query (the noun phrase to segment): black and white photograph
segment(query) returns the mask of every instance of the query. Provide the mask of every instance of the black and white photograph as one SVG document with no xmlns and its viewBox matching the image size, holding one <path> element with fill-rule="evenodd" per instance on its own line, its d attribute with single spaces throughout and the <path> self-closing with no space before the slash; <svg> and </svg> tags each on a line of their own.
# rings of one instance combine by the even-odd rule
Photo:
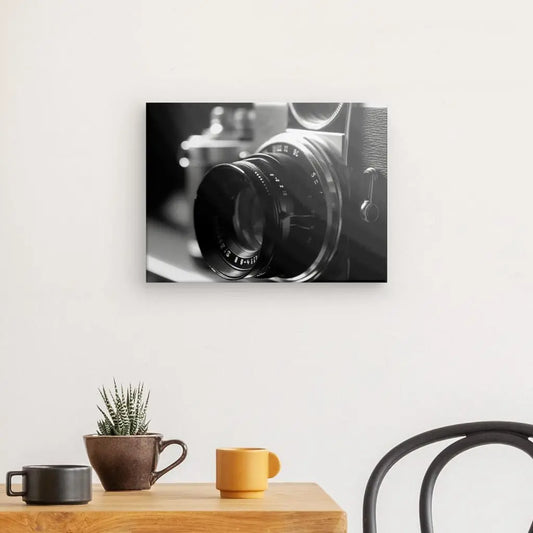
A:
<svg viewBox="0 0 533 533">
<path fill-rule="evenodd" d="M 146 278 L 147 282 L 387 282 L 387 106 L 362 103 L 322 102 L 190 103 L 146 103 Z"/>
</svg>

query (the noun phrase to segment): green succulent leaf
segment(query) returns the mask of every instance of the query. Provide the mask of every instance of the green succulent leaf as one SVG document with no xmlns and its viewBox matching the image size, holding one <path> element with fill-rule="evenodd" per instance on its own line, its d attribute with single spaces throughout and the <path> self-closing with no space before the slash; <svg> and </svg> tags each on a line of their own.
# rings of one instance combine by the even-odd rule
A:
<svg viewBox="0 0 533 533">
<path fill-rule="evenodd" d="M 147 433 L 149 424 L 146 420 L 150 391 L 144 399 L 144 384 L 140 383 L 134 388 L 130 383 L 126 389 L 122 384 L 120 388 L 114 378 L 112 388 L 106 390 L 105 387 L 99 388 L 98 391 L 105 407 L 96 406 L 103 418 L 97 421 L 97 433 L 100 435 L 134 435 Z"/>
</svg>

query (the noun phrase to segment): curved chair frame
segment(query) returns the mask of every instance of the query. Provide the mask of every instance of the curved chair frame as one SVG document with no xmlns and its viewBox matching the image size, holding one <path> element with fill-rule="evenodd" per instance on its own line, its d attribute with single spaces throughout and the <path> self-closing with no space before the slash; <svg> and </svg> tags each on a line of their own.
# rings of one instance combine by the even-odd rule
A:
<svg viewBox="0 0 533 533">
<path fill-rule="evenodd" d="M 363 533 L 377 533 L 376 516 L 376 509 L 378 493 L 384 477 L 397 462 L 410 453 L 424 446 L 448 439 L 460 438 L 442 451 L 433 461 L 426 472 L 421 488 L 419 504 L 420 527 L 422 533 L 433 533 L 432 508 L 432 502 L 435 484 L 440 473 L 447 464 L 455 457 L 465 451 L 476 447 L 488 444 L 504 444 L 520 449 L 533 458 L 533 443 L 530 439 L 533 435 L 533 425 L 510 422 L 476 422 L 449 426 L 425 432 L 409 439 L 398 445 L 385 455 L 373 470 L 366 487 L 363 508 Z M 528 532 L 533 533 L 533 524 Z"/>
</svg>

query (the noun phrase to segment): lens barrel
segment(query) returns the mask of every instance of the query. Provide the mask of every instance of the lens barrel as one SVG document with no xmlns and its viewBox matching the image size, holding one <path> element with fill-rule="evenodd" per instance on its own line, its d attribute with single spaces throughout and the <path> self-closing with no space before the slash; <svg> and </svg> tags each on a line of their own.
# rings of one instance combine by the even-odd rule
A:
<svg viewBox="0 0 533 533">
<path fill-rule="evenodd" d="M 204 259 L 212 270 L 225 279 L 236 280 L 249 277 L 296 281 L 310 279 L 318 275 L 335 250 L 340 229 L 340 198 L 334 179 L 325 179 L 321 172 L 323 167 L 329 168 L 329 164 L 321 165 L 319 159 L 313 162 L 312 150 L 305 156 L 305 147 L 296 148 L 286 143 L 274 143 L 258 153 L 240 161 L 215 166 L 208 171 L 198 189 L 194 210 L 194 221 L 197 240 Z"/>
</svg>

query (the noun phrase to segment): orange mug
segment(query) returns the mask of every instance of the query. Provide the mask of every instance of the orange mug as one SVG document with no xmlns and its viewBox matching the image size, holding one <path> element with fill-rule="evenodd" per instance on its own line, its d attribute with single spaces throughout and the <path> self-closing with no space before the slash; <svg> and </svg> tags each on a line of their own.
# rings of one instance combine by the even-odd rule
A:
<svg viewBox="0 0 533 533">
<path fill-rule="evenodd" d="M 268 485 L 268 479 L 277 475 L 280 470 L 280 462 L 278 457 L 273 453 L 263 448 L 221 448 L 216 450 L 216 487 L 220 492 L 221 498 L 262 498 Z"/>
</svg>

